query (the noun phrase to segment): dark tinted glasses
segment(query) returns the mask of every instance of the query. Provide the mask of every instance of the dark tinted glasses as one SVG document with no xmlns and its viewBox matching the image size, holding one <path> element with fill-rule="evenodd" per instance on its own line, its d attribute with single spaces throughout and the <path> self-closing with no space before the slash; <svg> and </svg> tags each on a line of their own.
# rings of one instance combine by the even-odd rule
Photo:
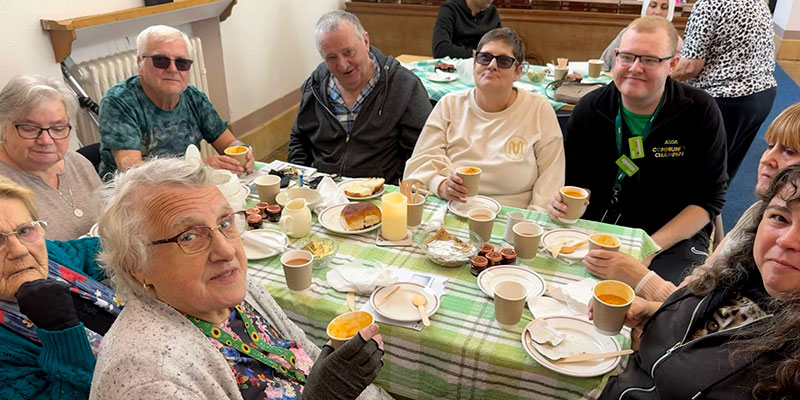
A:
<svg viewBox="0 0 800 400">
<path fill-rule="evenodd" d="M 171 61 L 174 61 L 176 69 L 179 71 L 188 71 L 191 67 L 193 60 L 181 58 L 176 58 L 174 59 L 166 56 L 160 55 L 153 55 L 151 56 L 141 56 L 144 58 L 150 58 L 152 62 L 155 67 L 161 69 L 165 69 L 169 68 Z"/>
<path fill-rule="evenodd" d="M 486 52 L 478 52 L 475 56 L 476 62 L 481 65 L 489 65 L 493 59 L 497 59 L 497 66 L 503 69 L 507 69 L 512 67 L 516 61 L 515 58 L 503 55 L 496 56 Z"/>
</svg>

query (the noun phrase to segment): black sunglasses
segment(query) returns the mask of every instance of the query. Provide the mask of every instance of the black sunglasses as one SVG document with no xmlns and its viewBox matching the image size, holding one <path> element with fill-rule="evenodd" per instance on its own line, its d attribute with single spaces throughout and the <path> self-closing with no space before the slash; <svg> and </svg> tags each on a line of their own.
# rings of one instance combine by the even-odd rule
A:
<svg viewBox="0 0 800 400">
<path fill-rule="evenodd" d="M 161 69 L 165 69 L 169 68 L 171 61 L 174 61 L 176 69 L 179 71 L 188 71 L 191 67 L 193 60 L 181 58 L 176 58 L 174 59 L 166 56 L 160 55 L 152 55 L 150 56 L 141 56 L 144 58 L 151 58 L 153 65 L 157 68 Z"/>
<path fill-rule="evenodd" d="M 490 53 L 486 52 L 478 52 L 475 56 L 475 60 L 478 64 L 483 65 L 489 65 L 493 59 L 497 59 L 497 66 L 503 69 L 507 69 L 512 67 L 516 61 L 515 58 L 503 55 L 495 56 Z"/>
</svg>

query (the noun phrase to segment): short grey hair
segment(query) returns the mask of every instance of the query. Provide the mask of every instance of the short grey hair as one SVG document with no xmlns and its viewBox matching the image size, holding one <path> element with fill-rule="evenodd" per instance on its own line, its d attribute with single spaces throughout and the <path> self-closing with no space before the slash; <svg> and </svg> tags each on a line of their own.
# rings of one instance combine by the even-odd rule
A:
<svg viewBox="0 0 800 400">
<path fill-rule="evenodd" d="M 187 35 L 181 31 L 172 27 L 164 25 L 155 25 L 147 28 L 138 35 L 136 40 L 137 50 L 137 56 L 150 55 L 145 53 L 153 42 L 161 41 L 160 42 L 182 41 L 186 44 L 187 51 L 190 55 L 192 52 L 192 46 Z"/>
<path fill-rule="evenodd" d="M 3 141 L 7 125 L 11 124 L 17 119 L 51 101 L 60 100 L 64 104 L 68 120 L 74 119 L 79 106 L 76 96 L 66 85 L 62 80 L 40 75 L 19 75 L 11 78 L 0 92 L 0 126 L 2 130 L 0 134 L 0 142 Z"/>
<path fill-rule="evenodd" d="M 482 36 L 477 46 L 476 52 L 481 52 L 483 46 L 492 41 L 500 41 L 513 48 L 512 49 L 513 55 L 517 62 L 522 65 L 524 61 L 524 54 L 525 50 L 524 43 L 515 31 L 509 28 L 505 27 L 503 28 L 496 28 L 487 32 L 487 33 Z"/>
<path fill-rule="evenodd" d="M 213 178 L 214 170 L 210 167 L 179 158 L 155 158 L 129 170 L 116 174 L 113 180 L 100 190 L 100 195 L 104 205 L 103 210 L 98 222 L 98 230 L 102 249 L 98 257 L 122 298 L 133 295 L 154 297 L 152 291 L 143 289 L 143 284 L 134 277 L 133 273 L 145 271 L 152 267 L 150 247 L 146 226 L 147 211 L 144 206 L 152 196 L 169 187 L 179 187 L 196 189 L 215 185 Z"/>
<path fill-rule="evenodd" d="M 366 31 L 365 30 L 357 17 L 353 14 L 343 10 L 336 10 L 325 14 L 318 20 L 315 28 L 314 37 L 317 50 L 321 53 L 320 43 L 319 42 L 321 35 L 333 32 L 339 29 L 340 23 L 345 23 L 351 26 L 356 34 L 363 43 Z"/>
</svg>

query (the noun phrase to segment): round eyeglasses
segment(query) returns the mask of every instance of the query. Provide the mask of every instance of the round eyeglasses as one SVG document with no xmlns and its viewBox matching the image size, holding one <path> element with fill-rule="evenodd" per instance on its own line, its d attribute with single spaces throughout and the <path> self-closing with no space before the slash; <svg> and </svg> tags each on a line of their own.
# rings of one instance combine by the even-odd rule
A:
<svg viewBox="0 0 800 400">
<path fill-rule="evenodd" d="M 206 250 L 210 247 L 213 236 L 213 231 L 218 229 L 226 239 L 236 239 L 245 231 L 247 226 L 246 217 L 246 212 L 242 210 L 233 213 L 224 218 L 219 225 L 215 227 L 201 226 L 192 227 L 181 232 L 170 238 L 150 242 L 150 245 L 156 245 L 168 243 L 176 243 L 181 250 L 186 254 L 195 254 Z"/>
</svg>

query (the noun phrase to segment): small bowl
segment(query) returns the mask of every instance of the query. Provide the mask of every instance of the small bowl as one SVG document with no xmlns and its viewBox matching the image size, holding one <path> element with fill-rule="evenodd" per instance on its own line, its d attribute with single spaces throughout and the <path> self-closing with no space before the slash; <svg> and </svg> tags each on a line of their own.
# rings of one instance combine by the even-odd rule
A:
<svg viewBox="0 0 800 400">
<path fill-rule="evenodd" d="M 337 348 L 342 344 L 353 337 L 362 329 L 370 325 L 374 322 L 374 317 L 371 313 L 364 311 L 358 310 L 342 314 L 334 318 L 328 325 L 326 331 L 329 338 L 330 338 L 332 347 Z M 341 326 L 337 327 L 337 325 L 350 325 L 348 326 Z M 337 328 L 340 330 L 338 333 Z"/>
<path fill-rule="evenodd" d="M 456 255 L 441 254 L 429 248 L 427 244 L 428 239 L 435 235 L 439 229 L 434 229 L 423 231 L 420 235 L 417 245 L 430 260 L 439 265 L 445 267 L 458 267 L 468 263 L 472 257 L 478 254 L 478 249 L 484 242 L 480 236 L 474 232 L 470 231 L 462 231 L 457 233 L 448 231 L 450 235 L 470 244 L 470 250 L 462 254 Z"/>
<path fill-rule="evenodd" d="M 305 198 L 307 206 L 311 212 L 322 200 L 321 194 L 315 190 L 304 187 L 294 187 L 280 192 L 276 197 L 276 202 L 283 207 L 290 201 L 297 198 Z"/>
<path fill-rule="evenodd" d="M 327 238 L 315 236 L 309 236 L 296 243 L 294 247 L 302 250 L 306 250 L 314 254 L 315 258 L 313 266 L 315 268 L 320 268 L 326 266 L 331 259 L 335 256 L 339 248 L 339 244 L 334 240 Z M 322 243 L 326 246 L 330 246 L 330 251 L 324 254 L 320 252 L 319 254 L 313 250 L 305 247 L 309 246 L 313 246 L 312 243 Z"/>
</svg>

